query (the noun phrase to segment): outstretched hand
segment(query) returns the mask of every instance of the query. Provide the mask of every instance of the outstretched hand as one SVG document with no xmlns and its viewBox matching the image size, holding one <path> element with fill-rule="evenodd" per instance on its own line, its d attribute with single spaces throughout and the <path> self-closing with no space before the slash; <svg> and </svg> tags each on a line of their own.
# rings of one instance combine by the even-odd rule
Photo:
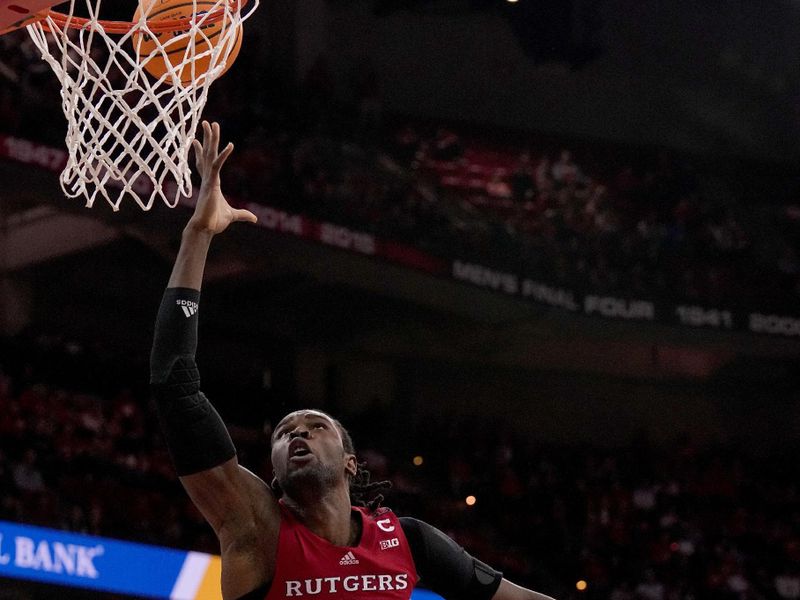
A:
<svg viewBox="0 0 800 600">
<path fill-rule="evenodd" d="M 220 129 L 218 123 L 210 124 L 206 121 L 202 121 L 203 141 L 193 140 L 192 145 L 195 152 L 196 167 L 202 179 L 200 190 L 194 213 L 186 227 L 214 235 L 222 232 L 232 223 L 238 221 L 257 222 L 256 216 L 248 210 L 232 208 L 222 194 L 220 180 L 220 171 L 222 166 L 233 151 L 233 144 L 229 143 L 220 153 L 219 149 Z"/>
</svg>

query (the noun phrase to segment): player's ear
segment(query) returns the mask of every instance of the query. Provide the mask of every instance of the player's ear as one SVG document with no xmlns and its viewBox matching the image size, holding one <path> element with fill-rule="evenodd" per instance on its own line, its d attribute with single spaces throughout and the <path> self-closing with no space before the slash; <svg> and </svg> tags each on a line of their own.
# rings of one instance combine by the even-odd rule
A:
<svg viewBox="0 0 800 600">
<path fill-rule="evenodd" d="M 356 475 L 358 466 L 357 460 L 354 454 L 345 453 L 345 460 L 346 458 L 345 468 L 349 475 L 354 476 Z"/>
</svg>

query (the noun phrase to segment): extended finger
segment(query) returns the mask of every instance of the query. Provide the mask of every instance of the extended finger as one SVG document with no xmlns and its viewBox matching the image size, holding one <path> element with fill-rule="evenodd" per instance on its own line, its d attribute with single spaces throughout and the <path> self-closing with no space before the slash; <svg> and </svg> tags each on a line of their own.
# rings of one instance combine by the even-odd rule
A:
<svg viewBox="0 0 800 600">
<path fill-rule="evenodd" d="M 211 135 L 211 128 L 207 120 L 202 121 L 203 135 L 203 147 L 205 151 L 210 147 Z"/>
<path fill-rule="evenodd" d="M 202 164 L 202 158 L 203 146 L 197 139 L 193 139 L 191 145 L 193 150 L 195 154 L 195 163 L 199 171 Z"/>
<path fill-rule="evenodd" d="M 213 162 L 213 169 L 219 170 L 230 155 L 234 148 L 234 144 L 229 142 L 226 146 Z"/>
<path fill-rule="evenodd" d="M 220 137 L 220 127 L 217 121 L 214 121 L 211 126 L 213 135 L 213 147 L 215 152 L 218 150 Z"/>
</svg>

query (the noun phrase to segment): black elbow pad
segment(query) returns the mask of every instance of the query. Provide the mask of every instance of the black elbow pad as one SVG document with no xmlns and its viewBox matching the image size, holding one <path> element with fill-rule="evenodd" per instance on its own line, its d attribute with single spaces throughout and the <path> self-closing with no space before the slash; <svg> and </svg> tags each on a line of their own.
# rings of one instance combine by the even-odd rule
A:
<svg viewBox="0 0 800 600">
<path fill-rule="evenodd" d="M 184 476 L 212 468 L 225 462 L 236 455 L 235 448 L 222 419 L 203 393 L 199 389 L 200 385 L 199 374 L 193 359 L 189 357 L 180 357 L 175 362 L 172 370 L 165 383 L 153 386 L 161 427 L 178 474 Z"/>
</svg>

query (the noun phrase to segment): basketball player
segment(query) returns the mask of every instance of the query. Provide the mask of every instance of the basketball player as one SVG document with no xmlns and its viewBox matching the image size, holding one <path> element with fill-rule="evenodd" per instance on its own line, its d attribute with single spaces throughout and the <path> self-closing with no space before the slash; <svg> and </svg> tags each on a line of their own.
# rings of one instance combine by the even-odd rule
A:
<svg viewBox="0 0 800 600">
<path fill-rule="evenodd" d="M 219 126 L 203 122 L 203 142 L 193 141 L 197 167 L 202 178 L 197 206 L 183 233 L 181 246 L 158 313 L 151 359 L 151 381 L 163 431 L 181 482 L 218 537 L 222 556 L 222 592 L 224 600 L 268 600 L 288 598 L 407 600 L 419 579 L 449 600 L 552 600 L 503 579 L 502 574 L 471 556 L 439 530 L 418 520 L 396 516 L 385 508 L 356 506 L 360 493 L 371 489 L 367 474 L 357 462 L 350 436 L 336 419 L 318 410 L 301 410 L 285 416 L 273 430 L 271 455 L 275 480 L 269 485 L 238 464 L 235 450 L 225 426 L 202 392 L 194 357 L 197 340 L 198 302 L 206 257 L 212 238 L 236 221 L 257 221 L 250 211 L 233 209 L 221 193 L 219 171 L 233 149 L 231 143 L 219 152 Z"/>
</svg>

